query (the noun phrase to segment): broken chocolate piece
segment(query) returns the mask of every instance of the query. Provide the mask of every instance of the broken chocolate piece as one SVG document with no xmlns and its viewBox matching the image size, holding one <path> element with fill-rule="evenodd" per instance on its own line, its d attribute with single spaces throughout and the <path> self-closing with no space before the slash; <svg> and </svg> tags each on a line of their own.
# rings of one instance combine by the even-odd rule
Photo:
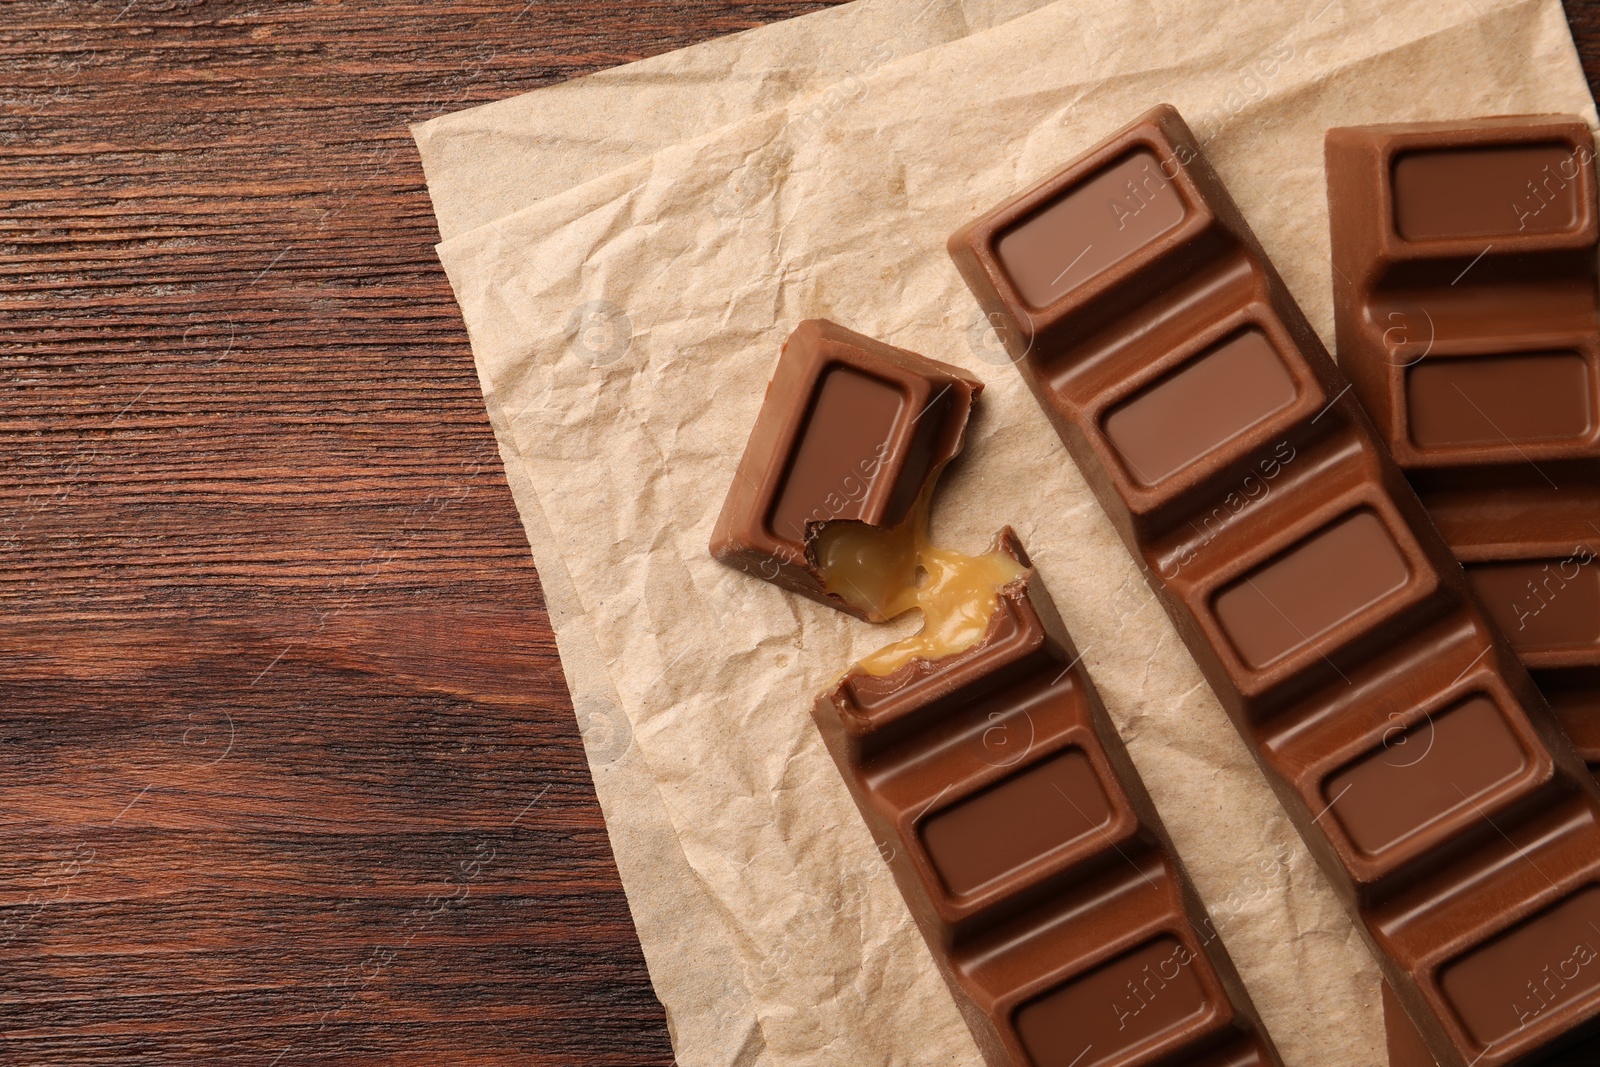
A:
<svg viewBox="0 0 1600 1067">
<path fill-rule="evenodd" d="M 996 1067 L 1110 1067 L 1160 1063 L 1258 1067 L 1280 1063 L 1220 942 L 1173 852 L 1152 804 L 1021 546 L 1008 528 L 997 537 L 995 551 L 1015 562 L 1018 576 L 1003 585 L 982 641 L 951 656 L 912 660 L 881 676 L 854 669 L 817 699 L 814 712 L 819 728 L 990 1064 Z"/>
<path fill-rule="evenodd" d="M 788 337 L 710 542 L 711 554 L 720 561 L 873 622 L 884 617 L 823 587 L 805 549 L 813 530 L 824 523 L 848 519 L 887 529 L 909 521 L 945 464 L 960 451 L 971 404 L 983 386 L 958 369 L 882 343 L 825 320 L 805 320 Z"/>
</svg>

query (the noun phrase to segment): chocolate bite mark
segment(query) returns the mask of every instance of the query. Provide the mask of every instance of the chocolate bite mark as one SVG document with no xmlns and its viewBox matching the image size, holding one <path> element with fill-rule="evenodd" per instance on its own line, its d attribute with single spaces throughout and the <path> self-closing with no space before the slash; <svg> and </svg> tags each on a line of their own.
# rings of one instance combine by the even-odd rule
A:
<svg viewBox="0 0 1600 1067">
<path fill-rule="evenodd" d="M 1318 637 L 1404 587 L 1410 575 L 1401 552 L 1377 515 L 1364 509 L 1339 520 L 1223 590 L 1214 600 L 1214 612 L 1238 654 L 1250 666 L 1258 670 L 1315 641 Z"/>
<path fill-rule="evenodd" d="M 1110 1067 L 1134 1061 L 1135 1056 L 1156 1046 L 1163 1036 L 1178 1030 L 1184 1023 L 1205 1013 L 1209 1005 L 1204 990 L 1193 972 L 1194 954 L 1177 939 L 1169 936 L 1159 938 L 1020 1007 L 1014 1021 L 1021 1041 L 1037 1067 Z"/>
<path fill-rule="evenodd" d="M 1384 747 L 1329 777 L 1324 789 L 1335 816 L 1359 849 L 1375 855 L 1446 817 L 1474 804 L 1480 797 L 1527 771 L 1528 758 L 1493 701 L 1478 695 L 1395 736 L 1386 738 Z"/>
<path fill-rule="evenodd" d="M 1600 647 L 1600 568 L 1593 555 L 1497 564 L 1467 565 L 1468 577 L 1488 611 L 1519 652 Z"/>
<path fill-rule="evenodd" d="M 1409 370 L 1406 383 L 1410 437 L 1420 448 L 1583 439 L 1594 431 L 1594 383 L 1589 363 L 1576 352 L 1424 360 Z"/>
<path fill-rule="evenodd" d="M 1524 1027 L 1580 1001 L 1593 1000 L 1600 991 L 1600 887 L 1589 886 L 1442 969 L 1440 985 L 1471 1037 L 1487 1046 L 1503 1040 Z"/>
<path fill-rule="evenodd" d="M 999 236 L 994 251 L 1024 302 L 1040 309 L 1128 257 L 1183 221 L 1186 207 L 1161 162 L 1149 149 L 1138 149 L 1112 164 L 1073 192 Z"/>
<path fill-rule="evenodd" d="M 958 655 L 977 645 L 985 637 L 999 602 L 1001 589 L 1024 576 L 1027 570 L 999 548 L 975 556 L 935 546 L 929 540 L 927 515 L 929 494 L 925 494 L 904 524 L 886 530 L 857 522 L 833 522 L 818 528 L 809 548 L 824 587 L 869 616 L 892 619 L 912 610 L 920 611 L 924 623 L 917 633 L 882 647 L 855 664 L 857 670 L 867 676 L 887 676 L 916 660 L 935 661 Z"/>
<path fill-rule="evenodd" d="M 952 894 L 966 894 L 1107 826 L 1113 814 L 1093 766 L 1081 750 L 1071 748 L 929 818 L 922 828 L 923 845 Z"/>
<path fill-rule="evenodd" d="M 1396 228 L 1400 236 L 1410 240 L 1556 233 L 1572 229 L 1578 221 L 1577 164 L 1571 148 L 1557 143 L 1500 147 L 1414 151 L 1399 154 L 1393 165 L 1393 194 Z"/>
<path fill-rule="evenodd" d="M 907 523 L 913 508 L 928 495 L 942 468 L 961 450 L 967 419 L 982 386 L 957 368 L 882 343 L 824 319 L 799 322 L 784 344 L 710 540 L 710 555 L 728 566 L 871 621 L 883 620 L 824 587 L 806 552 L 817 524 L 848 519 L 886 530 Z"/>
<path fill-rule="evenodd" d="M 1298 395 L 1295 383 L 1265 335 L 1259 329 L 1247 329 L 1228 339 L 1113 409 L 1105 419 L 1104 430 L 1136 481 L 1153 486 L 1291 405 Z"/>
</svg>

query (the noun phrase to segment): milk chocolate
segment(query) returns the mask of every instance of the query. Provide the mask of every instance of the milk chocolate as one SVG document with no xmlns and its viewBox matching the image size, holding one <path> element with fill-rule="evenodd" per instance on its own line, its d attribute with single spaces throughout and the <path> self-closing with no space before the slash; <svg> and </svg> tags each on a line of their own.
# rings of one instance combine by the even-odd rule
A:
<svg viewBox="0 0 1600 1067">
<path fill-rule="evenodd" d="M 980 643 L 943 659 L 914 661 L 881 678 L 853 670 L 819 697 L 813 710 L 819 729 L 985 1055 L 992 1067 L 1131 1067 L 1155 1063 L 1243 1067 L 1280 1063 L 1218 936 L 1200 905 L 1144 789 L 1035 572 L 1030 569 L 1004 588 Z M 1031 569 L 1021 545 L 1007 528 L 995 547 Z"/>
<path fill-rule="evenodd" d="M 1164 105 L 951 237 L 951 255 L 1079 465 L 1360 929 L 1433 1056 L 1446 1067 L 1523 1065 L 1600 1027 L 1600 954 L 1600 913 L 1600 793 L 1508 641 L 1481 606 L 1461 569 L 1177 112 Z M 1118 413 L 1166 404 L 1195 413 L 1162 454 L 1162 420 L 1152 418 L 1128 437 Z M 1045 290 L 1039 283 L 1098 243 L 1095 272 Z M 1426 206 L 1406 218 L 1418 234 L 1449 228 Z M 1033 233 L 1028 260 L 1001 254 L 1019 233 Z M 1438 196 L 1439 177 L 1425 166 L 1407 179 Z M 1564 985 L 1543 987 L 1548 964 Z M 1091 227 L 1058 220 L 1099 217 Z M 1150 210 L 1161 226 L 1137 221 Z"/>
<path fill-rule="evenodd" d="M 1414 1024 L 1400 1005 L 1391 987 L 1385 981 L 1382 985 L 1382 996 L 1388 1051 L 1389 1067 L 1437 1067 L 1437 1062 L 1428 1050 Z M 1565 1048 L 1550 1053 L 1531 1062 L 1527 1067 L 1600 1067 L 1600 1037 L 1589 1037 Z"/>
<path fill-rule="evenodd" d="M 1550 115 L 1332 129 L 1326 141 L 1339 362 L 1392 452 L 1463 565 L 1485 608 L 1521 654 L 1587 760 L 1600 765 L 1600 440 L 1600 334 L 1594 141 L 1585 123 L 1575 116 Z"/>
<path fill-rule="evenodd" d="M 825 590 L 805 550 L 810 531 L 829 520 L 855 520 L 888 528 L 907 522 L 945 464 L 960 451 L 971 406 L 983 386 L 957 368 L 875 340 L 824 320 L 801 321 L 786 341 L 711 540 L 711 553 L 717 560 L 860 617 L 882 622 L 873 612 Z"/>
</svg>

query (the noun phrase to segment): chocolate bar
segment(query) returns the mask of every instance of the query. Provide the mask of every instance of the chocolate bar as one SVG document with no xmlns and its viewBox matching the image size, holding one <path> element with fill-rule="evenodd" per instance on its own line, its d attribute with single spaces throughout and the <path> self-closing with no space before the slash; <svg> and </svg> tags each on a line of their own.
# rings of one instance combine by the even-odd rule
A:
<svg viewBox="0 0 1600 1067">
<path fill-rule="evenodd" d="M 1382 984 L 1382 998 L 1388 1050 L 1388 1067 L 1437 1067 L 1437 1062 L 1428 1050 L 1415 1025 L 1405 1012 L 1388 983 Z M 1530 1067 L 1595 1067 L 1600 1064 L 1600 1037 L 1592 1037 L 1535 1061 Z"/>
<path fill-rule="evenodd" d="M 868 620 L 884 620 L 916 608 L 924 616 L 922 630 L 863 659 L 815 702 L 816 720 L 868 824 L 889 845 L 887 859 L 989 1063 L 995 1067 L 1127 1067 L 1155 1063 L 1223 1067 L 1264 1067 L 1281 1063 L 1172 851 L 1152 806 L 1017 539 L 1005 529 L 990 552 L 972 557 L 929 544 L 927 514 L 936 477 L 958 449 L 971 403 L 981 386 L 953 369 L 816 319 L 800 325 L 787 343 L 712 543 L 713 555 Z"/>
<path fill-rule="evenodd" d="M 1576 116 L 1554 115 L 1332 129 L 1326 142 L 1339 363 L 1492 617 L 1517 649 L 1585 759 L 1600 765 L 1600 414 L 1600 335 L 1594 142 L 1588 127 Z"/>
<path fill-rule="evenodd" d="M 816 699 L 816 722 L 989 1064 L 998 1067 L 1127 1067 L 1155 1063 L 1239 1067 L 1280 1063 L 1220 941 L 1173 852 L 1153 806 L 1021 545 L 1007 527 L 996 539 L 994 552 L 1016 563 L 1018 576 L 1001 586 L 981 640 L 962 651 L 937 658 L 916 657 L 878 674 L 858 665 Z"/>
<path fill-rule="evenodd" d="M 1381 985 L 1381 996 L 1383 1008 L 1388 1056 L 1388 1067 L 1437 1067 L 1437 1063 L 1427 1047 L 1416 1027 L 1399 1003 L 1392 988 L 1386 980 Z"/>
<path fill-rule="evenodd" d="M 1600 792 L 1507 640 L 1481 608 L 1462 571 L 1175 109 L 1164 105 L 951 237 L 950 253 L 1049 416 L 1360 929 L 1432 1054 L 1445 1067 L 1523 1065 L 1600 1027 Z"/>
<path fill-rule="evenodd" d="M 852 520 L 887 529 L 909 524 L 943 467 L 960 451 L 972 403 L 983 387 L 957 368 L 888 345 L 824 320 L 805 320 L 787 338 L 735 478 L 711 537 L 711 553 L 717 560 L 870 621 L 884 621 L 881 613 L 823 588 L 806 550 L 811 530 L 829 521 Z"/>
</svg>

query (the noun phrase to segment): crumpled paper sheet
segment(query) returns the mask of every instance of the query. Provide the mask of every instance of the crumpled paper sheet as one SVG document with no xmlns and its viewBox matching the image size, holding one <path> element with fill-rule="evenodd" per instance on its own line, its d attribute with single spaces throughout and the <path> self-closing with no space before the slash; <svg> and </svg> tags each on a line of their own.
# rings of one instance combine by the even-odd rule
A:
<svg viewBox="0 0 1600 1067">
<path fill-rule="evenodd" d="M 1381 1063 L 1382 1034 L 1371 961 L 1041 414 L 1005 362 L 943 252 L 944 235 L 979 210 L 1058 165 L 1162 98 L 1181 107 L 1316 326 L 1332 339 L 1320 141 L 1327 125 L 1527 111 L 1594 111 L 1556 2 L 1428 4 L 1231 5 L 1223 17 L 1190 3 L 1125 4 L 1055 5 L 852 81 L 850 94 L 826 91 L 653 156 L 440 246 L 470 328 L 488 406 L 541 508 L 636 741 L 690 864 L 723 915 L 773 1062 L 976 1064 L 976 1055 L 807 716 L 810 697 L 842 664 L 890 636 L 713 564 L 704 546 L 782 338 L 798 319 L 818 314 L 975 371 L 990 384 L 964 460 L 950 471 L 934 518 L 942 541 L 975 550 L 1008 520 L 1028 544 L 1260 1009 L 1290 1064 Z M 586 331 L 595 314 L 628 344 L 596 344 Z"/>
<path fill-rule="evenodd" d="M 992 26 L 1042 5 L 1045 0 L 862 0 L 770 25 L 414 126 L 442 235 L 447 237 L 648 156 L 651 152 L 911 53 Z M 653 778 L 640 763 L 627 719 L 527 475 L 506 446 L 504 428 L 495 420 L 505 470 L 532 549 L 601 808 L 652 982 L 664 1007 L 678 1063 L 688 1067 L 739 1067 L 780 1062 L 768 1052 L 717 902 L 686 860 Z"/>
<path fill-rule="evenodd" d="M 986 29 L 1044 5 L 1044 0 L 864 0 L 738 33 L 413 126 L 442 238 L 447 239 L 667 147 L 873 69 L 882 63 Z"/>
</svg>

